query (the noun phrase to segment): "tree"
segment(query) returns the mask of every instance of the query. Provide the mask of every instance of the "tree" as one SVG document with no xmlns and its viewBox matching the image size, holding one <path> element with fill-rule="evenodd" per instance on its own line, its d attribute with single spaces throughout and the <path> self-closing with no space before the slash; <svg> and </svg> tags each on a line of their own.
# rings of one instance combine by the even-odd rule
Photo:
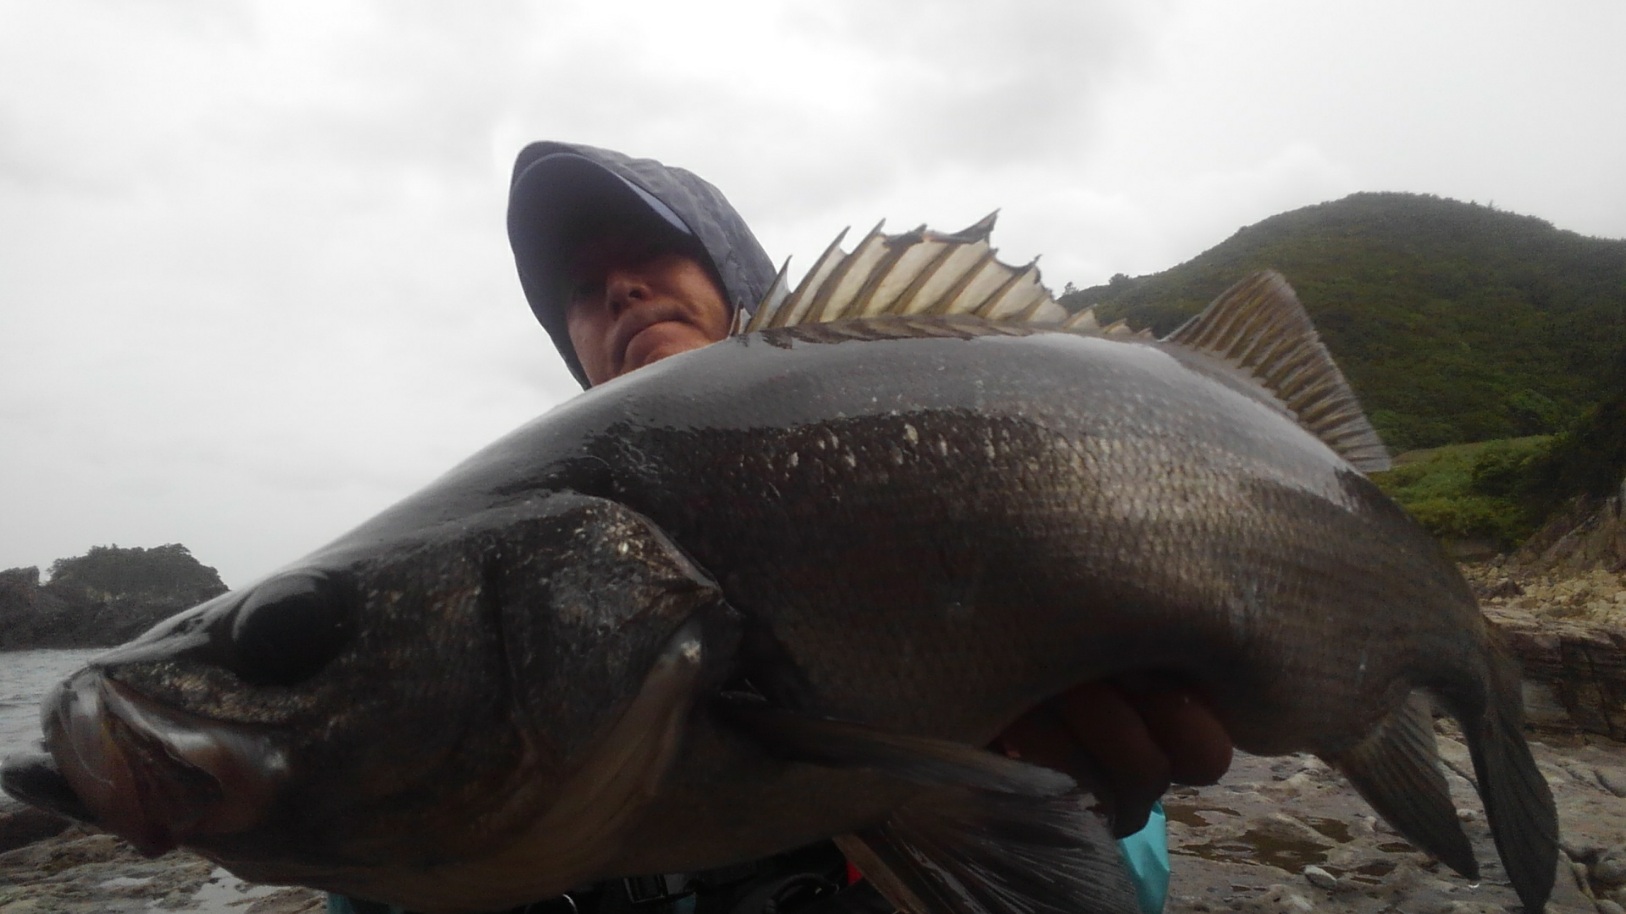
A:
<svg viewBox="0 0 1626 914">
<path fill-rule="evenodd" d="M 55 560 L 51 567 L 48 587 L 61 594 L 103 601 L 123 599 L 163 599 L 188 604 L 208 599 L 227 590 L 216 569 L 200 564 L 182 544 L 169 544 L 152 548 L 108 546 L 94 546 L 83 556 Z"/>
</svg>

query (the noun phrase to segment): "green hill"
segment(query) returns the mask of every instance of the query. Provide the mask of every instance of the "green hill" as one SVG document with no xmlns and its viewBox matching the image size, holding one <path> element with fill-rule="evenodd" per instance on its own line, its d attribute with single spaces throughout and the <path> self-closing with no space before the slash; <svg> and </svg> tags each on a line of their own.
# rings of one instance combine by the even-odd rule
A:
<svg viewBox="0 0 1626 914">
<path fill-rule="evenodd" d="M 1271 267 L 1288 277 L 1392 451 L 1559 431 L 1606 395 L 1606 372 L 1626 346 L 1626 241 L 1589 238 L 1555 228 L 1544 220 L 1431 196 L 1388 193 L 1365 193 L 1267 218 L 1184 264 L 1138 279 L 1119 275 L 1106 285 L 1068 292 L 1061 301 L 1072 310 L 1095 304 L 1100 316 L 1166 333 L 1248 272 Z"/>
</svg>

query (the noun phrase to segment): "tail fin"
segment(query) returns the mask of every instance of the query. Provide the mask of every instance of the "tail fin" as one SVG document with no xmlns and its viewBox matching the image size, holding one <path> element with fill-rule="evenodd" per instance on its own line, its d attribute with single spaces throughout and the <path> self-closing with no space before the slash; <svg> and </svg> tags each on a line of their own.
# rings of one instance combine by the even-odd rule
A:
<svg viewBox="0 0 1626 914">
<path fill-rule="evenodd" d="M 1556 810 L 1549 786 L 1537 767 L 1523 734 L 1521 686 L 1516 665 L 1499 651 L 1492 656 L 1493 683 L 1489 702 L 1480 721 L 1464 721 L 1464 730 L 1494 840 L 1513 887 L 1529 912 L 1541 912 L 1553 886 L 1557 867 L 1558 831 Z"/>
</svg>

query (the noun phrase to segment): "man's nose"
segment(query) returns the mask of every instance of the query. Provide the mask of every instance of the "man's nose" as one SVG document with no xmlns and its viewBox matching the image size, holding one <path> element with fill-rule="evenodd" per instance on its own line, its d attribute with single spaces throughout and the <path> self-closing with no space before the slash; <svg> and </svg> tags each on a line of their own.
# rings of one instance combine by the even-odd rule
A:
<svg viewBox="0 0 1626 914">
<path fill-rule="evenodd" d="M 606 296 L 613 312 L 618 313 L 630 304 L 648 297 L 650 290 L 647 280 L 639 270 L 628 268 L 612 268 L 607 273 L 605 279 Z"/>
</svg>

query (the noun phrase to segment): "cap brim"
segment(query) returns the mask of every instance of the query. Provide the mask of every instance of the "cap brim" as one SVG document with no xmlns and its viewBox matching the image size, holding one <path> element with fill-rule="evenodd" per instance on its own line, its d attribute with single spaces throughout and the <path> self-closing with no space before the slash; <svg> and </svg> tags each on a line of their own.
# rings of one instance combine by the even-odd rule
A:
<svg viewBox="0 0 1626 914">
<path fill-rule="evenodd" d="M 694 234 L 674 210 L 641 187 L 588 158 L 570 153 L 556 153 L 533 162 L 516 178 L 510 194 L 509 228 L 522 228 L 534 251 L 545 260 L 555 260 L 563 251 L 563 246 L 585 229 L 595 224 L 655 218 L 683 235 Z"/>
<path fill-rule="evenodd" d="M 562 259 L 573 242 L 600 225 L 637 223 L 655 220 L 683 235 L 693 237 L 695 232 L 669 206 L 639 186 L 589 158 L 562 151 L 536 160 L 517 175 L 511 187 L 508 226 L 529 303 L 539 322 L 547 330 L 574 375 L 586 382 L 568 335 L 563 307 L 554 280 L 563 266 Z"/>
</svg>

